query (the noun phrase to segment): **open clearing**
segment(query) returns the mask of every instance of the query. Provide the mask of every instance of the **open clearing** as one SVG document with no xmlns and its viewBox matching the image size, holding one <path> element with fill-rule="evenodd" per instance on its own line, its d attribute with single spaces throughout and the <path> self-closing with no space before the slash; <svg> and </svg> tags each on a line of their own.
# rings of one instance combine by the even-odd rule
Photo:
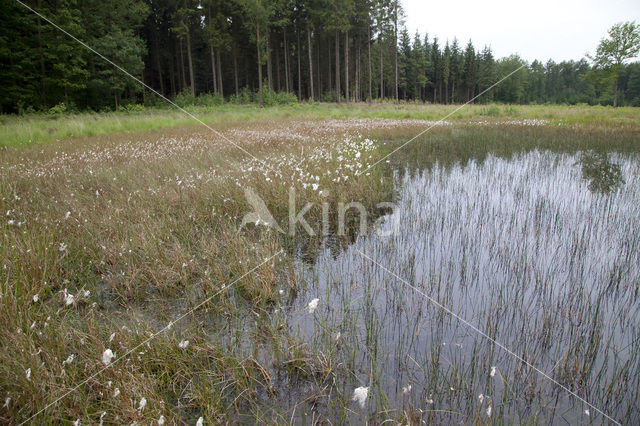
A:
<svg viewBox="0 0 640 426">
<path fill-rule="evenodd" d="M 0 311 L 0 389 L 5 402 L 0 411 L 1 423 L 76 421 L 99 424 L 151 423 L 163 416 L 169 423 L 224 422 L 269 423 L 463 423 L 637 423 L 640 419 L 640 293 L 640 111 L 630 108 L 473 106 L 442 122 L 438 120 L 456 107 L 385 105 L 345 107 L 314 105 L 257 110 L 238 106 L 198 112 L 221 136 L 167 111 L 142 115 L 80 116 L 55 120 L 40 117 L 3 123 L 0 157 L 1 264 Z M 316 235 L 298 226 L 295 236 L 261 225 L 240 226 L 244 216 L 254 210 L 244 195 L 247 188 L 258 195 L 283 229 L 290 219 L 290 188 L 295 188 L 296 215 L 306 203 L 313 203 L 304 216 Z M 361 230 L 356 209 L 347 212 L 345 233 L 338 232 L 339 204 L 357 201 L 370 213 L 368 226 Z M 429 131 L 404 147 L 406 141 L 431 126 Z M 394 202 L 394 209 L 380 209 L 380 202 Z M 329 236 L 320 227 L 326 214 Z"/>
</svg>

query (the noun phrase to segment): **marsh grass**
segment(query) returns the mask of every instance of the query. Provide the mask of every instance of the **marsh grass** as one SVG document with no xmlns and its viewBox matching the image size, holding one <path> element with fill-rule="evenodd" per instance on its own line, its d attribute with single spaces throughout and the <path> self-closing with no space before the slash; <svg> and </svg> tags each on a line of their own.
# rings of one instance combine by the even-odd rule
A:
<svg viewBox="0 0 640 426">
<path fill-rule="evenodd" d="M 54 116 L 43 114 L 35 114 L 23 116 L 0 116 L 0 147 L 22 146 L 90 136 L 126 133 L 139 133 L 198 124 L 180 110 L 168 108 L 149 108 L 141 111 L 102 113 L 83 113 Z M 223 129 L 240 125 L 247 122 L 257 123 L 294 117 L 300 120 L 317 121 L 327 119 L 354 118 L 439 120 L 458 109 L 460 105 L 388 104 L 384 103 L 340 105 L 328 103 L 307 104 L 280 105 L 261 109 L 253 105 L 240 105 L 228 104 L 212 107 L 185 107 L 185 109 L 215 129 Z M 535 119 L 549 120 L 553 124 L 614 127 L 635 127 L 640 119 L 638 108 L 627 107 L 614 109 L 610 107 L 592 106 L 536 105 L 474 105 L 465 106 L 450 117 L 448 121 L 473 120 L 494 120 L 506 118 Z"/>
<path fill-rule="evenodd" d="M 498 125 L 483 121 L 438 127 L 364 176 L 354 172 L 375 162 L 425 124 L 421 121 L 401 121 L 406 116 L 439 118 L 445 107 L 359 106 L 348 112 L 358 120 L 325 120 L 348 110 L 330 105 L 265 108 L 226 107 L 205 113 L 259 159 L 252 159 L 207 132 L 193 126 L 168 128 L 176 116 L 132 116 L 130 123 L 118 116 L 105 117 L 105 134 L 126 126 L 137 131 L 154 119 L 160 130 L 124 135 L 111 134 L 3 150 L 0 172 L 1 241 L 0 320 L 0 388 L 8 402 L 0 411 L 0 421 L 13 424 L 24 421 L 66 393 L 72 392 L 33 419 L 40 424 L 80 419 L 84 423 L 107 423 L 155 422 L 162 414 L 171 422 L 194 423 L 201 415 L 208 422 L 286 423 L 331 418 L 335 423 L 389 420 L 482 422 L 486 404 L 479 409 L 472 384 L 502 358 L 475 342 L 473 354 L 453 359 L 438 343 L 455 324 L 440 312 L 424 327 L 430 332 L 429 361 L 415 360 L 427 382 L 410 379 L 414 389 L 427 389 L 420 399 L 409 393 L 400 399 L 389 390 L 387 364 L 395 355 L 412 351 L 426 302 L 404 309 L 406 295 L 379 273 L 365 282 L 372 268 L 348 283 L 330 283 L 335 290 L 319 293 L 321 287 L 304 272 L 321 256 L 338 257 L 359 238 L 357 218 L 351 216 L 346 237 L 309 237 L 300 232 L 293 238 L 256 225 L 237 231 L 243 215 L 251 210 L 242 191 L 248 186 L 261 196 L 279 224 L 287 223 L 289 186 L 296 187 L 297 203 L 314 202 L 306 220 L 317 227 L 321 220 L 321 202 L 328 202 L 335 213 L 337 202 L 361 201 L 371 211 L 378 202 L 398 199 L 400 175 L 392 169 L 421 170 L 513 156 L 533 149 L 572 152 L 589 148 L 630 154 L 637 151 L 637 128 L 612 127 L 618 118 L 606 110 L 596 112 L 602 121 L 587 128 L 564 125 Z M 583 330 L 591 340 L 573 340 L 556 374 L 562 380 L 588 379 L 598 347 L 612 338 L 599 331 L 600 317 L 595 306 L 589 304 Z M 492 396 L 493 419 L 513 419 L 509 401 L 523 397 L 523 382 L 535 396 L 539 391 L 537 379 L 513 367 L 510 378 L 526 377 L 519 385 L 505 380 Z M 6 123 L 3 140 L 7 146 L 23 143 L 26 132 L 41 132 L 52 122 L 36 119 L 30 123 Z M 354 387 L 371 387 L 365 411 L 351 401 Z M 106 348 L 116 353 L 115 364 L 75 389 L 103 367 L 101 356 Z M 209 297 L 210 302 L 149 341 L 145 340 Z M 390 318 L 375 305 L 382 296 L 402 315 Z M 545 114 L 543 107 L 517 107 L 518 116 Z M 562 320 L 560 312 L 552 309 L 543 335 Z M 457 294 L 433 286 L 442 302 L 454 301 Z M 409 274 L 421 265 L 410 257 L 398 267 Z M 485 320 L 495 331 L 500 314 L 488 309 Z M 304 308 L 314 296 L 320 298 L 319 308 L 311 315 Z M 431 398 L 449 409 L 424 409 L 424 400 Z M 620 384 L 633 365 L 627 364 L 615 370 Z M 536 411 L 522 412 L 518 420 L 536 420 Z M 397 345 L 387 346 L 389 332 L 397 336 Z M 442 387 L 465 390 L 438 394 Z M 143 396 L 148 402 L 143 411 L 137 410 Z M 65 294 L 74 296 L 73 304 L 65 304 Z M 362 153 L 360 167 L 354 159 L 356 151 Z M 397 389 L 409 384 L 402 375 Z M 252 271 L 258 265 L 283 250 L 281 254 Z M 362 120 L 375 115 L 386 120 Z M 632 246 L 629 260 L 638 254 Z M 411 334 L 403 325 L 412 323 Z"/>
<path fill-rule="evenodd" d="M 27 419 L 101 368 L 101 353 L 109 347 L 120 357 L 173 319 L 210 297 L 214 297 L 207 305 L 184 320 L 185 325 L 163 333 L 38 416 L 39 422 L 81 418 L 96 423 L 104 410 L 108 422 L 153 421 L 162 413 L 168 418 L 222 420 L 241 419 L 260 410 L 258 402 L 274 395 L 273 374 L 312 379 L 334 369 L 331 358 L 308 352 L 304 345 L 271 324 L 274 303 L 282 298 L 278 290 L 289 288 L 286 265 L 299 251 L 313 252 L 320 243 L 312 238 L 296 239 L 253 226 L 239 233 L 240 218 L 252 208 L 244 201 L 243 187 L 251 187 L 263 197 L 279 223 L 286 223 L 289 184 L 296 187 L 299 201 L 313 201 L 316 206 L 305 216 L 315 227 L 320 221 L 320 203 L 367 199 L 360 194 L 371 194 L 371 204 L 391 188 L 379 172 L 376 179 L 358 178 L 351 170 L 349 182 L 335 184 L 330 181 L 343 166 L 353 163 L 350 152 L 360 148 L 363 139 L 322 138 L 303 155 L 299 140 L 260 140 L 250 148 L 264 160 L 247 159 L 217 141 L 191 136 L 168 138 L 151 147 L 104 139 L 94 145 L 58 147 L 5 153 L 4 165 L 17 172 L 3 175 L 1 203 L 3 214 L 0 254 L 2 261 L 2 343 L 11 347 L 3 352 L 2 389 L 10 400 L 2 416 L 8 423 Z M 333 190 L 324 198 L 308 186 L 312 176 L 323 176 L 312 181 Z M 285 247 L 287 253 L 248 275 L 253 268 Z M 203 326 L 202 320 L 215 317 L 215 333 Z M 135 410 L 143 396 L 148 403 L 143 412 Z M 64 294 L 74 295 L 75 303 L 66 306 Z M 186 338 L 192 343 L 184 350 L 177 345 Z M 57 157 L 59 168 L 44 165 Z M 331 156 L 342 151 L 344 162 Z M 73 353 L 73 363 L 62 364 Z M 226 291 L 221 286 L 235 283 Z M 324 172 L 334 169 L 332 177 Z M 114 398 L 115 387 L 121 394 Z"/>
</svg>

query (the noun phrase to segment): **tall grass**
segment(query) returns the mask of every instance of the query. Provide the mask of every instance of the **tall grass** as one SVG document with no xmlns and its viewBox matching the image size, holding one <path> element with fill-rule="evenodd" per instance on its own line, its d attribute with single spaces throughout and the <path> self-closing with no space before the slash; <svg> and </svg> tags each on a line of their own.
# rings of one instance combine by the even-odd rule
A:
<svg viewBox="0 0 640 426">
<path fill-rule="evenodd" d="M 31 114 L 22 117 L 10 116 L 0 116 L 0 146 L 10 147 L 98 135 L 149 131 L 198 124 L 193 119 L 176 109 L 155 107 L 138 110 L 104 113 Z M 307 120 L 320 120 L 328 118 L 373 118 L 438 120 L 455 111 L 460 105 L 372 104 L 353 104 L 348 106 L 333 104 L 298 104 L 282 105 L 276 93 L 266 99 L 272 106 L 262 109 L 254 105 L 220 104 L 208 101 L 208 106 L 192 106 L 196 101 L 178 101 L 188 111 L 210 125 L 223 128 L 251 121 L 265 121 L 292 116 Z M 640 120 L 639 108 L 617 108 L 594 106 L 529 105 L 525 106 L 495 105 L 466 105 L 447 120 L 493 120 L 502 118 L 541 119 L 550 120 L 552 124 L 617 127 L 624 126 L 634 127 Z"/>
</svg>

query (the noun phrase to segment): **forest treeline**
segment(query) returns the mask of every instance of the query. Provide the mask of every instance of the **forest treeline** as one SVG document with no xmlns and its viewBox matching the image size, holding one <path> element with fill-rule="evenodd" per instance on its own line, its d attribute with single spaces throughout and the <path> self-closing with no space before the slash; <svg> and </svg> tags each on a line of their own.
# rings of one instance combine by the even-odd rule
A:
<svg viewBox="0 0 640 426">
<path fill-rule="evenodd" d="M 586 60 L 557 62 L 552 61 L 527 63 L 516 55 L 496 59 L 490 48 L 473 46 L 472 41 L 442 40 L 427 35 L 411 34 L 403 27 L 402 4 L 397 0 L 27 0 L 28 5 L 165 96 L 186 104 L 205 99 L 209 102 L 264 102 L 304 100 L 346 102 L 386 99 L 444 103 L 460 103 L 468 101 L 519 67 L 525 66 L 492 90 L 478 98 L 476 102 L 612 104 L 614 80 Z M 163 100 L 14 0 L 0 0 L 3 16 L 0 22 L 0 99 L 2 113 L 45 111 L 60 105 L 74 109 L 110 110 L 131 104 L 159 105 Z M 640 63 L 623 64 L 618 76 L 618 104 L 640 106 Z"/>
</svg>

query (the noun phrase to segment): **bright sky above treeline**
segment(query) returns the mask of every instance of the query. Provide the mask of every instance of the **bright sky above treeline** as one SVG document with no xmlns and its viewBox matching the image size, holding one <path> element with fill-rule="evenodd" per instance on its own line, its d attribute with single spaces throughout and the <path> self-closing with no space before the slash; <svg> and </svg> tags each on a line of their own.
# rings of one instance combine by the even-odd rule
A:
<svg viewBox="0 0 640 426">
<path fill-rule="evenodd" d="M 529 62 L 538 59 L 544 62 L 550 58 L 556 61 L 582 59 L 587 52 L 593 53 L 600 39 L 606 36 L 607 29 L 617 22 L 634 20 L 640 24 L 640 0 L 540 0 L 533 2 L 506 0 L 456 0 L 452 2 L 435 2 L 423 0 L 402 0 L 406 15 L 405 23 L 412 36 L 418 29 L 422 35 L 427 31 L 430 38 L 437 35 L 442 44 L 457 37 L 460 44 L 465 45 L 471 38 L 477 49 L 489 44 L 497 58 L 516 53 Z"/>
</svg>

